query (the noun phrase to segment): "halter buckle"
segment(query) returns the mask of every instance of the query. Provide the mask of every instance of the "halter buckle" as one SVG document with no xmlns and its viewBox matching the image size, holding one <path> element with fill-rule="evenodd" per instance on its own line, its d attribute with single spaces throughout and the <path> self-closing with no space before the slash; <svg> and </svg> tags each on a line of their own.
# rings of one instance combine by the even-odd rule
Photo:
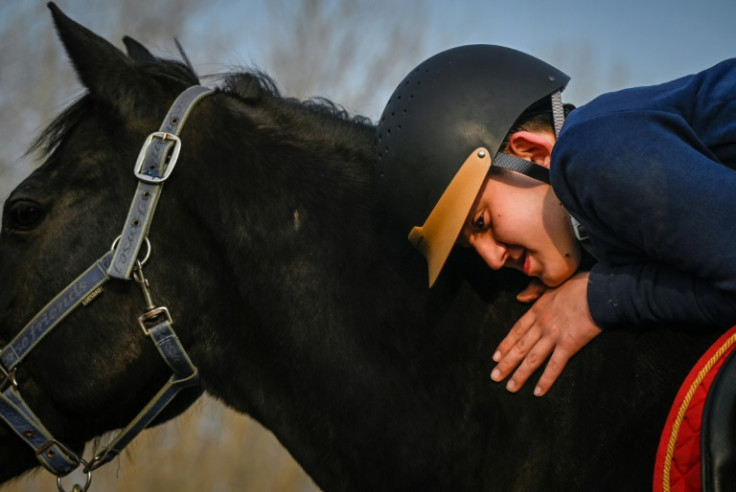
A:
<svg viewBox="0 0 736 492">
<path fill-rule="evenodd" d="M 150 310 L 143 314 L 138 318 L 138 322 L 145 335 L 147 336 L 151 335 L 148 326 L 150 326 L 152 321 L 156 320 L 162 315 L 165 317 L 169 324 L 173 324 L 173 321 L 168 309 L 165 307 L 159 307 Z"/>
<path fill-rule="evenodd" d="M 55 451 L 50 448 L 55 448 L 64 454 L 64 459 L 76 467 L 83 463 L 83 460 L 77 456 L 77 454 L 55 439 L 50 439 L 36 450 L 35 453 L 41 465 L 50 472 L 58 476 L 59 476 L 59 470 L 55 470 L 46 460 L 41 458 L 41 455 L 45 455 L 51 459 L 55 458 Z"/>
<path fill-rule="evenodd" d="M 150 134 L 145 140 L 138 157 L 134 169 L 134 174 L 140 180 L 152 184 L 158 184 L 167 180 L 172 172 L 177 162 L 181 147 L 181 141 L 178 136 L 170 133 L 158 131 Z M 160 161 L 154 162 L 149 166 L 149 170 L 155 170 L 164 158 L 166 160 L 165 167 L 161 176 L 152 175 L 147 173 L 144 167 L 149 160 L 149 149 L 155 139 L 160 139 L 163 143 L 170 141 L 174 143 L 173 149 L 165 148 L 166 152 L 166 156 L 160 156 L 152 155 Z"/>
</svg>

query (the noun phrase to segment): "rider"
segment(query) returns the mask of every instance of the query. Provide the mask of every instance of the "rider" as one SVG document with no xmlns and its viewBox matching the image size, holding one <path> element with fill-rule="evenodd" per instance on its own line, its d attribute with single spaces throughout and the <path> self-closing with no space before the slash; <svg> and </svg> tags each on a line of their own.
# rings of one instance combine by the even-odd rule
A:
<svg viewBox="0 0 736 492">
<path fill-rule="evenodd" d="M 509 48 L 474 44 L 447 50 L 424 61 L 400 83 L 386 106 L 377 129 L 378 162 L 384 203 L 427 261 L 431 288 L 453 247 L 458 244 L 474 248 L 491 268 L 511 267 L 535 278 L 517 299 L 536 303 L 513 327 L 494 353 L 493 381 L 501 381 L 514 371 L 506 387 L 514 393 L 549 356 L 549 361 L 533 393 L 538 396 L 545 394 L 574 354 L 603 330 L 619 325 L 665 322 L 706 324 L 727 327 L 736 322 L 736 59 L 727 60 L 701 73 L 656 86 L 631 89 L 604 95 L 576 110 L 562 103 L 560 95 L 570 78 L 543 61 Z M 588 253 L 596 259 L 589 272 L 579 267 Z"/>
</svg>

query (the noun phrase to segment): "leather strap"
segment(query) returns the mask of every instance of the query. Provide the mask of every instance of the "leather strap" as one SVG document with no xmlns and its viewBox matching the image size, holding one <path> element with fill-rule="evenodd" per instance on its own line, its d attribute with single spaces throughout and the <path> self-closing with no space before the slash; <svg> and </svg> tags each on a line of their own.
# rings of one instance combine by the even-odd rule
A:
<svg viewBox="0 0 736 492">
<path fill-rule="evenodd" d="M 0 414 L 18 436 L 30 446 L 34 451 L 41 464 L 52 473 L 64 475 L 74 470 L 81 462 L 80 458 L 73 452 L 54 439 L 49 431 L 44 427 L 39 418 L 35 415 L 22 398 L 16 387 L 11 385 L 3 391 L 0 397 Z"/>
<path fill-rule="evenodd" d="M 0 352 L 0 363 L 9 374 L 39 342 L 73 310 L 77 308 L 91 293 L 108 281 L 109 277 L 106 272 L 112 256 L 112 252 L 108 252 L 99 259 L 93 265 L 70 284 L 40 311 Z"/>
<path fill-rule="evenodd" d="M 120 432 L 112 442 L 89 463 L 87 469 L 91 471 L 105 464 L 115 458 L 141 431 L 145 429 L 176 395 L 182 388 L 199 385 L 199 377 L 198 370 L 191 361 L 172 328 L 170 320 L 166 319 L 152 328 L 148 331 L 162 357 L 172 370 L 173 374 L 167 382 L 125 429 Z"/>
<path fill-rule="evenodd" d="M 137 188 L 108 272 L 111 277 L 121 279 L 130 279 L 143 242 L 147 236 L 164 183 L 171 174 L 176 164 L 181 143 L 178 136 L 192 109 L 200 99 L 213 93 L 211 89 L 201 86 L 194 86 L 184 91 L 176 100 L 167 114 L 158 132 L 152 133 L 144 143 L 133 171 L 139 180 Z"/>
</svg>

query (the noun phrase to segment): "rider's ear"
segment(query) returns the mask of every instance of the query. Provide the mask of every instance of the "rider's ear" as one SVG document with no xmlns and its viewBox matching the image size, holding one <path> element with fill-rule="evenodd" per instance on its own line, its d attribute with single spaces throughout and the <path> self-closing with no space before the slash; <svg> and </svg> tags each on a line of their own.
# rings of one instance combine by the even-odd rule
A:
<svg viewBox="0 0 736 492">
<path fill-rule="evenodd" d="M 131 112 L 137 113 L 139 95 L 147 93 L 151 88 L 156 86 L 155 82 L 137 69 L 134 60 L 107 41 L 65 15 L 52 1 L 49 6 L 59 36 L 81 82 L 94 97 L 105 101 L 125 116 L 129 116 Z M 130 50 L 130 44 L 134 44 L 133 49 L 136 57 L 154 57 L 141 45 L 135 41 L 126 44 Z M 140 106 L 144 107 L 144 102 L 140 100 Z"/>
<path fill-rule="evenodd" d="M 508 152 L 516 156 L 533 162 L 549 169 L 551 159 L 551 155 L 555 142 L 555 136 L 550 132 L 517 131 L 509 137 Z"/>
</svg>

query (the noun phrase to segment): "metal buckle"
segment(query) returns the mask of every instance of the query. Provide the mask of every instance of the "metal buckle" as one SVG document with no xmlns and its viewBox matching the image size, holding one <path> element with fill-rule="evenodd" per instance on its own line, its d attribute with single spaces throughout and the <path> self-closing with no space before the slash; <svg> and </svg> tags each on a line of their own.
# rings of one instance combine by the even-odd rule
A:
<svg viewBox="0 0 736 492">
<path fill-rule="evenodd" d="M 585 228 L 576 218 L 571 215 L 570 217 L 575 237 L 576 237 L 578 241 L 583 242 L 588 241 L 589 237 Z"/>
<path fill-rule="evenodd" d="M 146 324 L 153 320 L 155 320 L 162 315 L 164 315 L 169 323 L 173 325 L 173 321 L 169 312 L 166 307 L 159 307 L 150 310 L 140 316 L 138 319 L 139 326 L 142 328 L 143 332 L 146 336 L 150 336 L 150 331 L 147 327 Z"/>
<path fill-rule="evenodd" d="M 174 168 L 177 162 L 181 147 L 181 141 L 178 136 L 170 133 L 158 131 L 150 134 L 144 142 L 136 162 L 134 169 L 134 174 L 140 180 L 152 184 L 158 184 L 167 180 Z M 146 174 L 142 168 L 145 163 L 147 151 L 154 139 L 160 139 L 163 141 L 174 141 L 174 148 L 169 152 L 168 161 L 163 175 L 159 177 Z"/>
<path fill-rule="evenodd" d="M 140 259 L 136 261 L 140 265 L 145 265 L 148 261 L 150 257 L 151 253 L 151 244 L 149 239 L 146 236 L 144 239 L 144 243 L 146 247 L 145 253 L 142 260 Z M 115 251 L 122 237 L 120 234 L 114 241 L 111 247 L 111 251 Z M 139 254 L 140 257 L 140 251 Z"/>
<path fill-rule="evenodd" d="M 76 466 L 82 464 L 83 460 L 77 456 L 77 454 L 55 439 L 51 439 L 39 447 L 35 452 L 42 466 L 52 473 L 58 475 L 59 470 L 54 470 L 45 460 L 39 458 L 44 454 L 51 459 L 55 458 L 55 454 L 51 447 L 57 447 L 65 455 L 65 459 Z"/>
</svg>

